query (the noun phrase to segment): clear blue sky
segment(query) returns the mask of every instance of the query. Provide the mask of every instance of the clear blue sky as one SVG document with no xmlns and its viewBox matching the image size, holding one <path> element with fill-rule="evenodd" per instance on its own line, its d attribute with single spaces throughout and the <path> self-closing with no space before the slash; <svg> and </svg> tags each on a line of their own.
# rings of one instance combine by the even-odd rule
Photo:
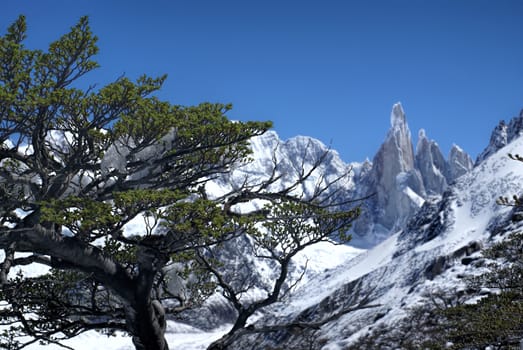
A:
<svg viewBox="0 0 523 350">
<path fill-rule="evenodd" d="M 474 157 L 487 145 L 492 128 L 500 121 L 516 115 L 523 106 L 523 0 L 338 0 L 278 0 L 141 0 L 2 0 L 0 18 L 1 32 L 21 14 L 28 16 L 28 47 L 42 48 L 74 25 L 80 16 L 89 15 L 92 28 L 99 38 L 101 68 L 87 79 L 100 84 L 109 82 L 124 74 L 133 79 L 144 73 L 155 75 L 167 73 L 169 77 L 159 97 L 177 104 L 196 104 L 203 101 L 233 103 L 234 108 L 229 115 L 233 119 L 272 120 L 276 131 L 284 138 L 300 135 L 313 136 L 334 147 L 346 161 L 361 161 L 374 155 L 389 127 L 389 117 L 392 104 L 401 100 L 415 140 L 419 128 L 425 128 L 429 137 L 436 140 L 446 155 L 453 142 L 457 143 Z"/>
</svg>

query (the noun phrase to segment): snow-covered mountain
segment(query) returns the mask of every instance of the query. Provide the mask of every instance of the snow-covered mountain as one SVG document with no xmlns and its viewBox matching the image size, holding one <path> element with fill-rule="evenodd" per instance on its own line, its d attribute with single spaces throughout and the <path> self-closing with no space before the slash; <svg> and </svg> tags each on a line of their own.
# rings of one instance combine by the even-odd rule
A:
<svg viewBox="0 0 523 350">
<path fill-rule="evenodd" d="M 510 208 L 496 205 L 495 198 L 520 193 L 523 186 L 523 164 L 509 159 L 506 153 L 521 153 L 523 149 L 523 113 L 508 123 L 503 122 L 494 130 L 489 144 L 474 164 L 470 157 L 458 146 L 453 146 L 446 160 L 436 142 L 428 138 L 424 129 L 418 133 L 418 141 L 415 149 L 402 105 L 398 103 L 392 107 L 390 131 L 372 161 L 347 164 L 334 152 L 317 140 L 301 136 L 282 142 L 274 131 L 252 140 L 253 162 L 210 184 L 207 189 L 210 194 L 219 195 L 240 183 L 258 183 L 269 176 L 274 164 L 283 181 L 273 186 L 283 186 L 299 175 L 299 170 L 307 167 L 328 151 L 326 162 L 321 166 L 326 178 L 314 177 L 299 190 L 306 194 L 314 190 L 314 183 L 337 178 L 350 170 L 350 174 L 333 188 L 347 198 L 371 197 L 363 202 L 363 213 L 353 230 L 354 244 L 364 250 L 346 246 L 317 245 L 299 254 L 292 268 L 295 274 L 300 274 L 307 260 L 307 274 L 298 288 L 281 302 L 269 307 L 256 317 L 257 324 L 279 324 L 293 322 L 318 322 L 339 315 L 317 329 L 305 329 L 298 332 L 278 332 L 241 338 L 232 349 L 297 349 L 316 348 L 326 350 L 345 349 L 355 340 L 381 324 L 394 324 L 406 316 L 409 307 L 423 302 L 423 295 L 440 288 L 455 290 L 462 288 L 462 276 L 476 272 L 481 260 L 480 249 L 503 237 L 503 232 L 515 229 L 510 220 Z M 224 313 L 224 301 L 213 297 L 201 311 L 208 320 L 214 320 L 210 329 L 188 319 L 183 322 L 169 321 L 166 336 L 172 349 L 202 350 L 229 328 L 227 316 L 212 317 L 213 313 Z M 123 336 L 109 338 L 89 332 L 66 343 L 76 349 L 91 349 L 102 343 L 105 349 L 133 349 L 131 341 Z M 270 266 L 256 265 L 247 255 L 248 240 L 236 246 L 230 257 L 241 256 L 262 282 L 271 275 Z M 339 314 L 340 310 L 348 309 L 364 297 L 377 307 Z"/>
<path fill-rule="evenodd" d="M 414 149 L 406 117 L 401 104 L 397 103 L 393 106 L 391 114 L 391 126 L 383 143 L 376 154 L 365 176 L 361 176 L 355 185 L 356 191 L 355 196 L 363 197 L 375 194 L 363 203 L 363 214 L 354 226 L 354 244 L 367 248 L 375 245 L 403 227 L 407 222 L 420 208 L 428 197 L 441 196 L 449 184 L 472 168 L 473 164 L 469 156 L 456 145 L 451 150 L 447 161 L 443 156 L 438 145 L 434 140 L 430 140 L 423 129 L 419 131 L 416 149 Z"/>
<path fill-rule="evenodd" d="M 507 158 L 508 153 L 516 154 L 523 149 L 523 139 L 519 127 L 523 120 L 522 114 L 511 121 L 505 131 L 507 135 L 515 135 L 506 144 L 495 151 L 489 152 L 499 146 L 499 127 L 495 130 L 483 157 L 472 170 L 468 171 L 448 186 L 441 196 L 427 197 L 419 210 L 396 232 L 376 246 L 362 254 L 315 278 L 285 301 L 270 308 L 261 322 L 272 324 L 295 322 L 318 322 L 354 305 L 365 297 L 376 307 L 346 313 L 318 329 L 305 329 L 296 334 L 285 332 L 242 339 L 234 348 L 244 349 L 255 343 L 260 348 L 280 348 L 295 349 L 310 348 L 328 350 L 346 349 L 353 341 L 381 325 L 397 325 L 407 314 L 409 308 L 423 302 L 427 302 L 424 296 L 439 290 L 467 293 L 463 288 L 463 276 L 475 274 L 483 264 L 480 249 L 502 239 L 506 232 L 516 229 L 518 224 L 511 222 L 511 208 L 496 204 L 496 198 L 522 192 L 523 184 L 523 164 Z M 390 138 L 408 137 L 404 127 L 396 128 L 393 122 L 394 133 L 389 132 L 386 144 L 403 145 L 390 142 Z M 410 171 L 413 177 L 417 176 L 416 169 L 409 161 L 412 154 L 407 149 L 406 160 L 399 169 Z M 468 164 L 471 158 L 460 156 Z M 419 186 L 420 182 L 414 181 L 410 183 Z"/>
<path fill-rule="evenodd" d="M 374 246 L 405 225 L 408 220 L 419 210 L 427 198 L 441 195 L 455 179 L 472 169 L 473 163 L 469 155 L 456 145 L 453 146 L 447 160 L 442 154 L 437 143 L 429 138 L 424 130 L 419 131 L 417 147 L 414 149 L 405 113 L 400 103 L 396 103 L 392 108 L 390 119 L 391 126 L 384 141 L 372 161 L 347 163 L 343 162 L 335 150 L 331 150 L 319 141 L 311 137 L 299 136 L 283 142 L 273 130 L 251 141 L 254 161 L 212 184 L 211 192 L 220 192 L 227 188 L 249 181 L 255 183 L 269 176 L 275 164 L 278 174 L 284 174 L 275 185 L 282 187 L 296 180 L 302 167 L 309 168 L 328 151 L 328 155 L 319 169 L 299 190 L 306 194 L 310 194 L 317 183 L 319 174 L 327 174 L 324 183 L 346 174 L 342 181 L 335 184 L 331 190 L 339 191 L 341 196 L 353 199 L 370 197 L 362 203 L 363 213 L 354 226 L 352 246 L 367 248 Z"/>
<path fill-rule="evenodd" d="M 212 195 L 219 195 L 236 186 L 239 187 L 243 184 L 256 185 L 267 179 L 272 175 L 280 178 L 268 189 L 276 191 L 291 185 L 301 176 L 303 170 L 306 174 L 316 163 L 320 164 L 317 170 L 312 173 L 308 180 L 301 184 L 297 191 L 307 196 L 312 195 L 316 187 L 335 182 L 331 190 L 341 192 L 340 197 L 349 198 L 356 189 L 355 174 L 359 173 L 360 165 L 356 163 L 346 164 L 336 151 L 330 149 L 318 140 L 310 137 L 298 136 L 285 141 L 280 140 L 276 132 L 268 131 L 264 135 L 255 137 L 251 140 L 252 156 L 252 161 L 239 167 L 208 185 L 206 190 Z M 339 177 L 341 181 L 333 181 Z"/>
</svg>

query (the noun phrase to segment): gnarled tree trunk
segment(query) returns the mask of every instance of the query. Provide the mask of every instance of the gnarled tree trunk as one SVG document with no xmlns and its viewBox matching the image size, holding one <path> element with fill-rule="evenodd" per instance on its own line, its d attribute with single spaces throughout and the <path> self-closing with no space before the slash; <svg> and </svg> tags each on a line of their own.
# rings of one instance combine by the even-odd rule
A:
<svg viewBox="0 0 523 350">
<path fill-rule="evenodd" d="M 129 330 L 132 336 L 133 343 L 137 350 L 169 350 L 168 344 L 165 338 L 165 329 L 166 327 L 165 312 L 159 301 L 155 300 L 151 301 L 148 297 L 145 301 L 137 301 L 135 305 L 129 306 L 127 310 L 127 322 Z"/>
<path fill-rule="evenodd" d="M 163 267 L 168 260 L 168 257 L 164 256 L 156 250 L 145 247 L 139 247 L 137 253 L 138 273 L 134 280 L 136 284 L 134 290 L 133 300 L 130 300 L 128 307 L 126 311 L 128 329 L 133 338 L 133 342 L 137 350 L 169 350 L 168 344 L 165 338 L 166 321 L 164 308 L 159 301 L 151 299 L 151 294 L 155 276 L 158 271 Z"/>
</svg>

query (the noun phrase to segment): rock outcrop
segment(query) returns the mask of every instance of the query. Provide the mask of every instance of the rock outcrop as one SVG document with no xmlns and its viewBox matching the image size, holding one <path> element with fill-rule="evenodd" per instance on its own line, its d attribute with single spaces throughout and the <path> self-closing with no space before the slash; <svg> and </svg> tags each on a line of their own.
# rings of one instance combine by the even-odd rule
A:
<svg viewBox="0 0 523 350">
<path fill-rule="evenodd" d="M 453 145 L 450 151 L 448 163 L 448 177 L 449 183 L 452 182 L 469 171 L 473 168 L 474 164 L 470 156 L 457 145 Z"/>
<path fill-rule="evenodd" d="M 276 191 L 289 185 L 299 177 L 301 170 L 309 170 L 319 159 L 323 161 L 317 172 L 311 175 L 310 179 L 295 189 L 310 197 L 315 190 L 315 186 L 334 182 L 331 190 L 336 192 L 340 198 L 350 199 L 370 197 L 362 202 L 362 214 L 354 224 L 352 245 L 367 248 L 378 244 L 404 225 L 420 208 L 428 198 L 440 196 L 455 179 L 472 169 L 472 162 L 469 156 L 457 146 L 453 146 L 448 161 L 444 157 L 437 143 L 429 138 L 424 130 L 420 130 L 415 151 L 405 113 L 400 103 L 396 103 L 392 109 L 390 119 L 390 128 L 383 143 L 372 160 L 366 160 L 362 163 L 346 164 L 338 154 L 317 140 L 309 137 L 298 136 L 283 142 L 273 130 L 251 140 L 251 146 L 253 150 L 252 162 L 216 180 L 216 187 L 221 189 L 238 184 L 248 183 L 254 186 L 264 181 L 272 172 L 276 165 L 275 174 L 281 179 L 270 188 Z"/>
<path fill-rule="evenodd" d="M 429 140 L 426 135 L 425 130 L 421 129 L 418 135 L 418 141 L 416 149 L 416 165 L 421 174 L 426 193 L 428 195 L 439 195 L 446 189 L 448 182 L 448 165 L 442 154 L 438 145 L 434 140 Z"/>
<path fill-rule="evenodd" d="M 384 142 L 373 159 L 373 166 L 370 177 L 371 190 L 376 193 L 375 199 L 374 222 L 386 229 L 391 230 L 404 224 L 403 219 L 409 217 L 418 210 L 421 204 L 419 200 L 420 194 L 425 194 L 423 183 L 420 172 L 415 168 L 415 160 L 410 131 L 407 124 L 405 114 L 400 103 L 396 103 L 393 107 L 391 114 L 391 127 Z"/>
<path fill-rule="evenodd" d="M 503 147 L 504 147 L 509 143 L 523 134 L 523 110 L 521 110 L 519 116 L 513 118 L 508 125 L 502 119 L 492 132 L 489 144 L 477 158 L 476 161 L 476 165 L 480 163 L 489 157 Z"/>
<path fill-rule="evenodd" d="M 392 108 L 391 117 L 391 126 L 384 141 L 374 158 L 372 164 L 366 163 L 367 172 L 355 177 L 355 187 L 357 194 L 361 197 L 372 195 L 363 205 L 363 213 L 354 226 L 354 244 L 363 247 L 373 246 L 400 228 L 419 210 L 427 198 L 441 196 L 447 188 L 450 183 L 473 168 L 472 160 L 462 149 L 455 145 L 451 149 L 448 161 L 444 157 L 438 145 L 434 140 L 430 140 L 423 129 L 419 131 L 416 151 L 414 152 L 411 135 L 403 109 L 400 103 L 396 103 Z"/>
</svg>

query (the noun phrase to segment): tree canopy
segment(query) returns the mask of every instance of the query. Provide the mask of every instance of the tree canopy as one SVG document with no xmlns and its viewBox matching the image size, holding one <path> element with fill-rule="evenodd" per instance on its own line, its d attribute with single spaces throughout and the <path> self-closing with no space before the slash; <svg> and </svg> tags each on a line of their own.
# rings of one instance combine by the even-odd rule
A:
<svg viewBox="0 0 523 350">
<path fill-rule="evenodd" d="M 0 336 L 0 345 L 9 349 L 18 349 L 37 341 L 55 344 L 89 330 L 98 330 L 110 334 L 117 330 L 129 333 L 137 349 L 169 349 L 164 336 L 168 316 L 194 307 L 212 293 L 221 292 L 234 308 L 237 316 L 231 331 L 212 346 L 216 349 L 226 348 L 245 328 L 248 318 L 256 311 L 278 300 L 294 283 L 288 280 L 290 259 L 307 246 L 333 238 L 343 241 L 351 238 L 345 233 L 360 211 L 350 206 L 329 190 L 340 178 L 328 180 L 321 176 L 312 194 L 305 196 L 298 188 L 319 170 L 326 157 L 315 159 L 312 168 L 299 168 L 289 185 L 275 189 L 272 185 L 284 176 L 275 159 L 272 171 L 264 180 L 238 183 L 227 194 L 211 197 L 206 190 L 206 184 L 237 166 L 249 161 L 249 139 L 264 134 L 271 126 L 271 122 L 232 122 L 225 115 L 232 106 L 218 103 L 203 103 L 197 106 L 173 105 L 154 96 L 166 78 L 142 76 L 134 82 L 124 76 L 103 87 L 80 88 L 79 81 L 98 66 L 94 58 L 99 49 L 85 16 L 68 33 L 49 45 L 46 52 L 25 47 L 26 19 L 21 15 L 0 39 L 0 247 L 4 252 L 0 270 L 0 323 L 6 329 Z M 219 260 L 226 243 L 242 237 L 249 239 L 256 257 L 273 261 L 278 271 L 265 297 L 245 300 L 241 296 L 252 287 L 248 280 L 240 280 Z M 39 264 L 48 268 L 47 273 L 34 277 L 13 274 L 14 267 Z M 143 218 L 143 233 L 127 235 L 124 227 L 137 218 Z M 257 202 L 257 209 L 245 210 L 243 204 Z M 180 282 L 176 289 L 169 286 L 173 278 Z"/>
</svg>

